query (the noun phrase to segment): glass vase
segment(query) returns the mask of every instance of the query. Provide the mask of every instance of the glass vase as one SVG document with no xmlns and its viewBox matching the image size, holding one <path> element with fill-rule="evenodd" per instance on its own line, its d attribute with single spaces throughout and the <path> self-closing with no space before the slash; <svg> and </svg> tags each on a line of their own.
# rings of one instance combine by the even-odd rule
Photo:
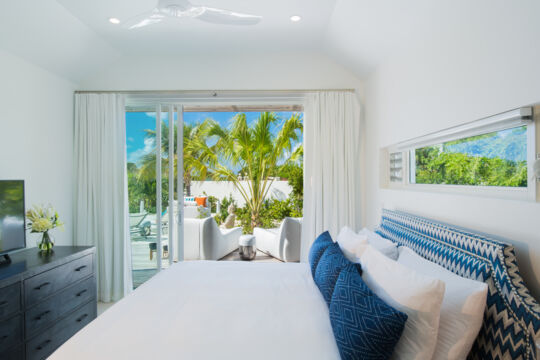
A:
<svg viewBox="0 0 540 360">
<path fill-rule="evenodd" d="M 48 232 L 43 232 L 41 239 L 38 243 L 37 246 L 39 250 L 43 253 L 51 253 L 54 245 L 54 241 L 53 239 Z"/>
</svg>

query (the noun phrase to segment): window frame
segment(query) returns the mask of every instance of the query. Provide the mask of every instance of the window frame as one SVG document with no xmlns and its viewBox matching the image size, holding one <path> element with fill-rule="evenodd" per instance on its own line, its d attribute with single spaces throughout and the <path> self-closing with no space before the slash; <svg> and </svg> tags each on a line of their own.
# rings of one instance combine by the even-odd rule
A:
<svg viewBox="0 0 540 360">
<path fill-rule="evenodd" d="M 533 177 L 533 166 L 536 159 L 536 128 L 534 112 L 532 107 L 523 107 L 514 110 L 426 135 L 399 143 L 386 148 L 386 154 L 385 167 L 388 168 L 386 178 L 382 185 L 390 189 L 400 189 L 414 191 L 445 193 L 449 194 L 466 195 L 529 201 L 536 201 L 537 195 L 537 181 Z M 513 128 L 526 125 L 527 151 L 527 187 L 510 187 L 440 184 L 418 184 L 414 182 L 415 170 L 415 151 L 420 148 L 455 140 Z M 403 152 L 403 177 L 402 182 L 390 181 L 390 153 Z"/>
</svg>

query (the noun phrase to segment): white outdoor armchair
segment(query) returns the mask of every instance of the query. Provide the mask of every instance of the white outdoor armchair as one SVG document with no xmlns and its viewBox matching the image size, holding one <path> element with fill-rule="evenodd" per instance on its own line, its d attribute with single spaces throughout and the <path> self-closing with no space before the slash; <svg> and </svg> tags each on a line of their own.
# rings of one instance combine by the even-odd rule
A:
<svg viewBox="0 0 540 360">
<path fill-rule="evenodd" d="M 298 262 L 300 258 L 301 232 L 302 223 L 301 219 L 288 217 L 283 220 L 280 227 L 272 229 L 254 228 L 253 234 L 256 238 L 256 245 L 257 249 L 285 262 Z"/>
<path fill-rule="evenodd" d="M 217 260 L 234 251 L 238 248 L 238 242 L 239 238 L 242 234 L 242 229 L 238 227 L 230 229 L 220 229 L 217 225 L 213 217 L 209 217 L 204 219 L 184 219 L 184 260 Z"/>
</svg>

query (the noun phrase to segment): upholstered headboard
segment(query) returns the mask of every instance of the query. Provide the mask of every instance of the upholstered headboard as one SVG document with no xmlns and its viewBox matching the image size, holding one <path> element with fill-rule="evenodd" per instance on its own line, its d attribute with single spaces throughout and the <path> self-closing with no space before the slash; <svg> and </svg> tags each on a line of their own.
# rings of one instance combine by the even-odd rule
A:
<svg viewBox="0 0 540 360">
<path fill-rule="evenodd" d="M 399 211 L 383 210 L 381 225 L 375 230 L 382 236 L 399 244 L 408 246 L 424 257 L 463 277 L 485 282 L 489 287 L 483 325 L 469 356 L 472 359 L 517 359 L 540 360 L 540 306 L 530 294 L 519 273 L 513 247 L 502 240 L 490 235 L 480 233 Z"/>
</svg>

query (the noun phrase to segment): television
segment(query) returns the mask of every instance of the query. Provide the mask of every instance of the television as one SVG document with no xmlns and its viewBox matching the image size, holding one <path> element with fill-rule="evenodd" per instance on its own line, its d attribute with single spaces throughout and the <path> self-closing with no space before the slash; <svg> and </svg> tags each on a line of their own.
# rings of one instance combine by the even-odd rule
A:
<svg viewBox="0 0 540 360">
<path fill-rule="evenodd" d="M 26 247 L 25 216 L 24 180 L 0 180 L 0 257 L 5 258 L 4 262 L 10 263 L 9 252 Z"/>
</svg>

